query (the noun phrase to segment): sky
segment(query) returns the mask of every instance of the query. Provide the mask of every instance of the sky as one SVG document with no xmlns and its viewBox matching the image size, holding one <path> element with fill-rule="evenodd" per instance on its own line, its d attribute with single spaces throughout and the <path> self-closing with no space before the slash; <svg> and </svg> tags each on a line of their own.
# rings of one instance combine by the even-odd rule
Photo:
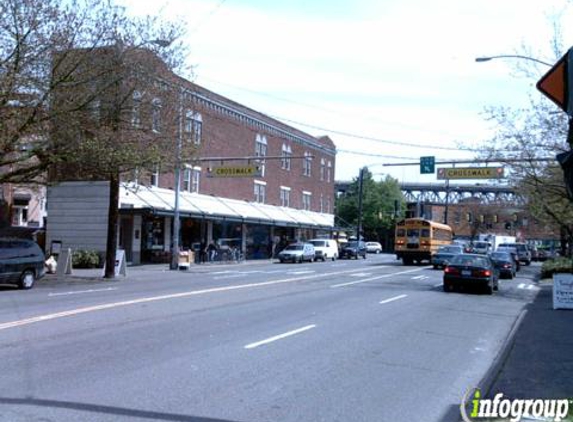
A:
<svg viewBox="0 0 573 422">
<path fill-rule="evenodd" d="M 357 178 L 360 167 L 367 166 L 377 180 L 389 175 L 401 182 L 440 183 L 434 175 L 420 175 L 418 166 L 388 166 L 384 164 L 417 163 L 421 156 L 433 156 L 439 161 L 470 159 L 476 154 L 462 149 L 478 148 L 495 133 L 495 125 L 485 118 L 484 108 L 495 106 L 524 107 L 531 96 L 541 96 L 535 88 L 536 79 L 526 78 L 515 72 L 516 59 L 499 59 L 476 64 L 475 57 L 524 54 L 524 45 L 529 56 L 552 63 L 557 60 L 550 48 L 554 21 L 571 21 L 572 2 L 565 0 L 524 1 L 520 0 L 431 0 L 296 0 L 280 1 L 256 0 L 120 0 L 130 14 L 161 14 L 170 19 L 183 19 L 188 25 L 189 64 L 194 66 L 192 80 L 201 86 L 316 136 L 328 135 L 337 146 L 336 181 Z M 533 69 L 541 76 L 550 68 L 540 65 Z"/>
</svg>

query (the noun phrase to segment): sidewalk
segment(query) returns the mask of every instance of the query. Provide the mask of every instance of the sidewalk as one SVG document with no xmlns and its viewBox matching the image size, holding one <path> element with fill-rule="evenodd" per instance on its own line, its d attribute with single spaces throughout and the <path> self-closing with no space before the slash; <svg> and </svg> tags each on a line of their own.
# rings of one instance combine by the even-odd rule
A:
<svg viewBox="0 0 573 422">
<path fill-rule="evenodd" d="M 491 397 L 500 392 L 506 397 L 513 398 L 573 398 L 573 310 L 553 310 L 552 280 L 544 280 L 538 285 L 541 289 L 533 302 L 527 306 L 521 320 L 500 359 L 498 369 L 493 373 L 490 387 L 486 385 L 487 395 Z"/>
<path fill-rule="evenodd" d="M 103 268 L 87 269 L 73 269 L 71 274 L 67 274 L 58 280 L 57 274 L 48 274 L 36 283 L 46 286 L 57 284 L 61 285 L 66 284 L 70 285 L 75 284 L 82 284 L 98 282 L 115 282 L 127 280 L 137 280 L 141 275 L 158 274 L 168 272 L 175 274 L 179 273 L 183 274 L 188 273 L 206 273 L 214 271 L 233 270 L 237 270 L 247 267 L 272 263 L 277 261 L 270 259 L 264 259 L 260 260 L 247 260 L 240 262 L 209 262 L 198 264 L 191 264 L 189 269 L 171 270 L 169 264 L 165 263 L 159 264 L 150 264 L 135 266 L 128 266 L 126 269 L 127 276 L 118 276 L 113 279 L 103 279 Z"/>
</svg>

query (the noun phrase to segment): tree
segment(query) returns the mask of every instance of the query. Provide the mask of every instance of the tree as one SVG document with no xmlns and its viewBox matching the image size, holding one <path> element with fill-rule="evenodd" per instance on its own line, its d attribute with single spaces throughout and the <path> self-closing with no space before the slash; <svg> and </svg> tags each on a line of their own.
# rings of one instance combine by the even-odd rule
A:
<svg viewBox="0 0 573 422">
<path fill-rule="evenodd" d="M 567 143 L 567 118 L 564 113 L 559 112 L 549 100 L 536 95 L 530 97 L 528 108 L 514 109 L 507 107 L 493 107 L 486 110 L 487 118 L 495 123 L 499 129 L 495 135 L 486 145 L 486 152 L 482 158 L 502 157 L 506 160 L 504 164 L 508 169 L 516 188 L 528 206 L 533 216 L 541 222 L 557 225 L 563 234 L 562 239 L 563 253 L 569 244 L 569 255 L 573 244 L 573 208 L 568 198 L 562 171 L 556 161 L 537 161 L 544 158 L 553 158 L 559 153 L 569 150 L 570 146 Z M 537 81 L 541 74 L 537 62 L 522 60 L 515 63 L 518 74 Z M 554 22 L 555 35 L 550 45 L 556 61 L 566 51 L 561 44 L 561 32 L 558 22 Z M 518 54 L 531 57 L 531 53 L 525 49 Z M 541 71 L 547 71 L 544 67 Z"/>
<path fill-rule="evenodd" d="M 139 19 L 130 17 L 107 0 L 76 0 L 66 3 L 55 0 L 8 0 L 0 4 L 0 111 L 5 119 L 0 119 L 0 183 L 46 183 L 48 173 L 54 182 L 77 178 L 110 181 L 110 199 L 108 237 L 106 252 L 106 277 L 113 277 L 117 232 L 119 181 L 122 174 L 139 169 L 148 169 L 160 164 L 169 166 L 179 159 L 173 152 L 177 135 L 174 130 L 165 130 L 159 134 L 150 127 L 134 124 L 134 110 L 152 114 L 152 105 L 145 101 L 145 93 L 157 89 L 166 92 L 161 112 L 167 128 L 179 128 L 179 95 L 172 70 L 183 70 L 185 48 L 179 40 L 185 30 L 181 24 L 148 17 Z M 140 98 L 134 98 L 135 92 L 144 93 Z"/>
<path fill-rule="evenodd" d="M 398 210 L 403 209 L 403 199 L 398 181 L 388 176 L 384 181 L 376 182 L 372 177 L 372 173 L 366 169 L 363 176 L 363 233 L 366 239 L 371 239 L 382 240 L 383 236 L 392 230 L 396 216 L 395 211 L 396 200 L 398 202 Z M 358 226 L 359 181 L 357 177 L 349 186 L 348 191 L 342 196 L 337 198 L 336 207 L 336 216 L 343 221 L 355 226 Z"/>
</svg>

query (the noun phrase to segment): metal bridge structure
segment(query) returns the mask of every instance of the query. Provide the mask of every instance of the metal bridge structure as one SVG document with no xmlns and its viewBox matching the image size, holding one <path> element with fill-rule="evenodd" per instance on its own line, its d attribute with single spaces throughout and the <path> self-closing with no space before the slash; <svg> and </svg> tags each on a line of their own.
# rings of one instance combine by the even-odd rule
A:
<svg viewBox="0 0 573 422">
<path fill-rule="evenodd" d="M 514 188 L 506 185 L 468 184 L 434 183 L 401 183 L 400 187 L 405 199 L 409 203 L 421 203 L 435 205 L 441 205 L 461 203 L 471 200 L 484 204 L 505 203 L 510 203 L 516 205 L 522 205 L 523 201 Z M 336 183 L 336 189 L 339 194 L 344 194 L 349 188 L 352 182 L 346 181 L 340 181 Z"/>
<path fill-rule="evenodd" d="M 521 204 L 522 200 L 513 187 L 500 185 L 470 184 L 463 185 L 423 183 L 402 183 L 400 186 L 406 202 L 411 203 L 423 203 L 437 205 L 453 204 L 466 202 L 471 199 L 483 204 L 504 203 Z"/>
</svg>

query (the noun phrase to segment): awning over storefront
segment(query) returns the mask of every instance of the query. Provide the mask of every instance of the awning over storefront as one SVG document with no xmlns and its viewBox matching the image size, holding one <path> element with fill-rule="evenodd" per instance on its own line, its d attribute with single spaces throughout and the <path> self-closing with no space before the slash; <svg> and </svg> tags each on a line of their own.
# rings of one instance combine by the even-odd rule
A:
<svg viewBox="0 0 573 422">
<path fill-rule="evenodd" d="M 179 199 L 179 210 L 181 216 L 195 217 L 216 220 L 214 219 L 233 220 L 248 223 L 276 225 L 281 226 L 292 226 L 306 228 L 325 229 L 334 228 L 334 215 L 314 212 L 232 199 L 223 198 L 195 193 L 181 192 Z M 120 210 L 147 211 L 162 215 L 174 215 L 175 194 L 174 190 L 131 184 L 122 184 L 120 191 Z"/>
</svg>

